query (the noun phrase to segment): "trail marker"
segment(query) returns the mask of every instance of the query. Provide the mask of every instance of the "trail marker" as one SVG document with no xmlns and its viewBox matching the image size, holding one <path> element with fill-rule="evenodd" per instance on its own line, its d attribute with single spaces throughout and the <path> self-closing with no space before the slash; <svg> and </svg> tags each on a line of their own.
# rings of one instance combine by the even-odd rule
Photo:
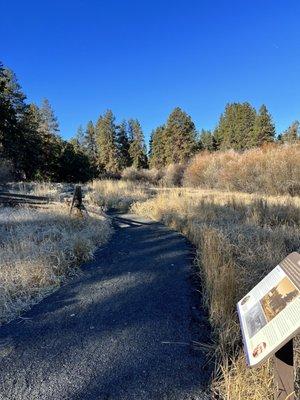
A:
<svg viewBox="0 0 300 400">
<path fill-rule="evenodd" d="M 277 400 L 294 400 L 294 376 L 293 353 L 293 338 L 299 330 L 300 326 L 300 254 L 293 252 L 281 262 L 247 294 L 244 298 L 239 301 L 237 306 L 243 338 L 244 346 L 247 362 L 250 367 L 256 367 L 260 365 L 269 357 L 274 356 L 275 372 L 275 376 L 277 391 L 275 398 Z"/>
</svg>

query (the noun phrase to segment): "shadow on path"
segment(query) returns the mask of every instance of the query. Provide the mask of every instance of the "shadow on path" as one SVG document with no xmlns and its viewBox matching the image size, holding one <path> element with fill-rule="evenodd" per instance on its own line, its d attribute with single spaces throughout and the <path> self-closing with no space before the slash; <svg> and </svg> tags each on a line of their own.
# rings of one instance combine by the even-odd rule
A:
<svg viewBox="0 0 300 400">
<path fill-rule="evenodd" d="M 22 318 L 0 328 L 0 342 L 7 343 L 6 354 L 0 352 L 0 399 L 11 400 L 24 399 L 119 400 L 163 400 L 206 399 L 203 389 L 209 378 L 209 371 L 204 370 L 204 355 L 191 348 L 191 340 L 206 341 L 208 330 L 205 318 L 198 318 L 197 339 L 192 334 L 192 307 L 194 310 L 194 298 L 190 280 L 193 251 L 184 237 L 160 224 L 130 215 L 117 215 L 114 221 L 116 232 L 107 246 L 97 251 L 94 260 L 83 267 L 83 273 L 27 312 Z"/>
</svg>

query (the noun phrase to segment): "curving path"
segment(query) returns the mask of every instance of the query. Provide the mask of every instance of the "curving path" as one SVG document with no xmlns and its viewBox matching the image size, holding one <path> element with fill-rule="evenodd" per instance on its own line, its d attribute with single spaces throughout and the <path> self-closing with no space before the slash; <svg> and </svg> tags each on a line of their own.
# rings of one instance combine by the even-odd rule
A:
<svg viewBox="0 0 300 400">
<path fill-rule="evenodd" d="M 131 215 L 118 215 L 114 217 L 116 232 L 106 247 L 97 251 L 94 261 L 84 266 L 82 274 L 34 307 L 21 318 L 0 328 L 0 400 L 7 400 L 97 400 L 200 400 L 208 399 L 203 390 L 209 379 L 202 352 L 195 351 L 190 344 L 192 340 L 206 341 L 207 329 L 205 319 L 197 309 L 190 279 L 193 254 L 190 246 L 183 236 L 157 223 Z"/>
</svg>

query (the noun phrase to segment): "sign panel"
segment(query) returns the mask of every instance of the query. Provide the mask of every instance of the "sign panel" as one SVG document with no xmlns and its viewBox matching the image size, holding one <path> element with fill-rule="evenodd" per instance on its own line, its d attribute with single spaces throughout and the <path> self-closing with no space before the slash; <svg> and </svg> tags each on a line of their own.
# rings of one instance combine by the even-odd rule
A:
<svg viewBox="0 0 300 400">
<path fill-rule="evenodd" d="M 300 254 L 294 252 L 289 255 L 278 265 L 257 285 L 242 299 L 238 303 L 237 307 L 243 336 L 244 348 L 248 365 L 252 367 L 258 366 L 266 359 L 271 356 L 292 338 L 296 335 L 300 327 Z"/>
</svg>

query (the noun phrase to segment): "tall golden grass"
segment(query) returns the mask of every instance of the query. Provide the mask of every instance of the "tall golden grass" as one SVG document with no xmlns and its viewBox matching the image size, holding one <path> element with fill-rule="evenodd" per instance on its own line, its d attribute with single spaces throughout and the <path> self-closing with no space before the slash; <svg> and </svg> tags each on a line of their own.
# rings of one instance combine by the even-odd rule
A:
<svg viewBox="0 0 300 400">
<path fill-rule="evenodd" d="M 0 235 L 1 239 L 0 254 L 0 323 L 11 319 L 53 290 L 57 288 L 66 275 L 75 272 L 76 267 L 91 258 L 97 246 L 106 242 L 111 234 L 111 226 L 106 218 L 95 215 L 80 219 L 70 216 L 68 207 L 61 204 L 53 204 L 46 208 L 34 209 L 24 207 L 16 208 L 0 207 Z"/>
<path fill-rule="evenodd" d="M 273 398 L 272 373 L 269 364 L 257 370 L 247 370 L 241 347 L 241 338 L 236 311 L 236 303 L 268 272 L 289 253 L 300 249 L 300 198 L 286 196 L 276 197 L 224 192 L 213 190 L 203 190 L 175 189 L 160 193 L 156 198 L 134 204 L 132 210 L 137 213 L 149 216 L 164 223 L 186 235 L 197 248 L 197 259 L 202 280 L 204 301 L 208 309 L 216 348 L 217 365 L 215 377 L 212 384 L 212 391 L 222 399 L 231 400 L 263 400 Z"/>
<path fill-rule="evenodd" d="M 257 149 L 253 149 L 240 153 L 234 151 L 218 152 L 213 153 L 205 152 L 201 152 L 194 157 L 185 171 L 184 180 L 184 185 L 188 186 L 204 188 L 213 188 L 232 191 L 239 191 L 253 193 L 257 192 L 275 195 L 281 194 L 300 195 L 300 144 L 294 144 L 292 145 L 271 145 Z"/>
<path fill-rule="evenodd" d="M 106 180 L 94 180 L 89 186 L 90 192 L 86 196 L 86 200 L 92 203 L 102 207 L 106 209 L 117 209 L 121 211 L 127 211 L 132 204 L 137 201 L 142 201 L 148 199 L 151 192 L 143 184 L 139 184 L 135 182 L 128 181 Z"/>
</svg>

